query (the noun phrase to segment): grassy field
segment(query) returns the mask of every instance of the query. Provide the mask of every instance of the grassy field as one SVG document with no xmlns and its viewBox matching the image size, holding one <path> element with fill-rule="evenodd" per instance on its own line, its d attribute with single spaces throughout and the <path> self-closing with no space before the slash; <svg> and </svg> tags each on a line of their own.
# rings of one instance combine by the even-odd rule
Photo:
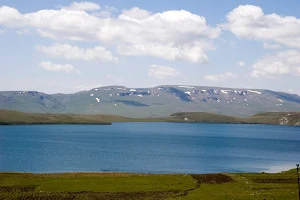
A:
<svg viewBox="0 0 300 200">
<path fill-rule="evenodd" d="M 69 114 L 50 114 L 28 113 L 24 113 L 15 111 L 7 110 L 0 110 L 0 125 L 27 124 L 110 124 L 114 122 L 197 122 L 212 123 L 249 124 L 272 124 L 293 125 L 300 126 L 300 112 L 292 112 L 286 113 L 282 112 L 270 113 L 262 113 L 252 116 L 248 118 L 239 118 L 231 116 L 210 113 L 200 112 L 188 112 L 176 113 L 166 117 L 162 118 L 131 118 L 114 115 L 107 115 L 103 114 L 95 115 Z"/>
<path fill-rule="evenodd" d="M 256 199 L 272 199 L 281 200 L 297 199 L 297 177 L 295 169 L 290 171 L 275 174 L 259 173 L 206 174 L 200 175 L 174 174 L 165 174 L 161 175 L 149 174 L 106 173 L 75 173 L 53 174 L 4 173 L 0 173 L 0 199 L 7 199 L 11 200 L 18 199 L 45 199 L 49 200 L 90 199 L 120 200 L 139 199 L 169 199 L 187 199 L 222 200 L 233 199 L 237 200 Z"/>
</svg>

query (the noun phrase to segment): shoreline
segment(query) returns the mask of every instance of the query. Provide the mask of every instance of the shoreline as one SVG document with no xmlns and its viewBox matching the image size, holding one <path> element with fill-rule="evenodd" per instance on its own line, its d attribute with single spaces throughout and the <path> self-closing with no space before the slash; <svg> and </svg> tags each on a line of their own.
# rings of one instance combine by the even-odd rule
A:
<svg viewBox="0 0 300 200">
<path fill-rule="evenodd" d="M 55 123 L 45 123 L 41 122 L 31 123 L 1 123 L 0 121 L 0 126 L 13 126 L 32 125 L 112 125 L 115 123 L 175 123 L 194 124 L 211 124 L 230 125 L 268 125 L 279 126 L 296 127 L 300 127 L 300 123 L 299 125 L 287 125 L 266 123 L 252 122 L 215 122 L 195 121 L 189 121 L 191 122 L 183 121 L 161 121 L 157 120 L 157 121 L 152 120 L 146 121 L 148 120 L 141 120 L 139 119 L 135 121 L 119 121 L 103 123 L 59 123 L 61 122 Z"/>
<path fill-rule="evenodd" d="M 218 172 L 196 173 L 189 173 L 177 172 L 179 173 L 173 172 L 160 173 L 150 172 L 136 172 L 116 171 L 74 171 L 54 172 L 37 172 L 7 171 L 0 171 L 0 174 L 23 174 L 42 175 L 49 175 L 78 174 L 85 174 L 89 175 L 96 174 L 100 175 L 103 174 L 116 174 L 139 175 L 182 175 L 187 174 L 185 175 L 198 174 L 218 174 L 222 173 L 231 174 L 242 174 L 246 173 L 251 174 L 275 174 L 282 173 L 293 170 L 296 168 L 286 167 L 275 167 L 267 170 L 263 170 L 256 172 L 252 171 L 226 172 L 222 171 Z M 275 171 L 274 168 L 275 168 L 279 169 Z"/>
</svg>

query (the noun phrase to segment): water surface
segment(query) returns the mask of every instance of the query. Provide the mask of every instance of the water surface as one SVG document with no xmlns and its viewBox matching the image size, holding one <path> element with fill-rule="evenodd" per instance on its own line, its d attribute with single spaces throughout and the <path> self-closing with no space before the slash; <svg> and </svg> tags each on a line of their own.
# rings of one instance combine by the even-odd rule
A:
<svg viewBox="0 0 300 200">
<path fill-rule="evenodd" d="M 296 163 L 300 163 L 300 127 L 296 127 L 269 125 L 247 125 L 213 124 L 163 123 L 115 123 L 111 126 L 93 125 L 37 125 L 15 126 L 0 126 L 0 171 L 38 172 L 36 173 L 48 172 L 101 171 L 157 173 L 198 173 L 221 172 L 237 172 L 246 171 L 251 172 L 272 171 L 280 171 L 286 169 L 294 168 Z"/>
</svg>

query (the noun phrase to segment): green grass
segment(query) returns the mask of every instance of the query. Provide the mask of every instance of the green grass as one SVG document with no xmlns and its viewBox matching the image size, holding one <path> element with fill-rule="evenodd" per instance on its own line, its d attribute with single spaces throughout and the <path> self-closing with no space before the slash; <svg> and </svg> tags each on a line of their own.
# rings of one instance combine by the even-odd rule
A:
<svg viewBox="0 0 300 200">
<path fill-rule="evenodd" d="M 0 199 L 65 199 L 166 199 L 191 199 L 218 200 L 233 199 L 237 200 L 254 199 L 272 199 L 281 200 L 297 199 L 297 177 L 295 169 L 290 171 L 276 174 L 258 173 L 247 173 L 188 175 L 184 174 L 165 174 L 161 175 L 153 174 L 104 173 L 74 173 L 52 174 L 7 173 L 0 173 Z"/>
</svg>

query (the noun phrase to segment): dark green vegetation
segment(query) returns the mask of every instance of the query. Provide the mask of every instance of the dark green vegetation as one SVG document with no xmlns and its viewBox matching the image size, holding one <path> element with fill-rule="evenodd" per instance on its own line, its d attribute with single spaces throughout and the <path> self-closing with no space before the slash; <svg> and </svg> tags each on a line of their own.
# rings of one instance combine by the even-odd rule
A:
<svg viewBox="0 0 300 200">
<path fill-rule="evenodd" d="M 103 115 L 98 117 L 81 115 L 61 114 L 45 114 L 27 113 L 23 113 L 15 111 L 1 110 L 0 111 L 0 124 L 4 125 L 17 124 L 111 124 L 110 118 L 111 120 L 112 116 L 114 118 L 118 118 L 113 116 L 107 115 Z"/>
<path fill-rule="evenodd" d="M 215 123 L 246 124 L 276 124 L 285 125 L 300 126 L 300 112 L 280 113 L 266 113 L 258 114 L 248 118 L 239 118 L 235 117 L 216 114 L 199 112 L 181 113 L 176 113 L 164 118 L 131 118 L 113 115 L 96 115 L 62 114 L 49 114 L 29 113 L 25 113 L 14 111 L 4 110 L 0 110 L 0 125 L 27 124 L 110 124 L 114 122 L 192 122 Z"/>
<path fill-rule="evenodd" d="M 110 86 L 97 88 L 72 94 L 46 94 L 41 92 L 31 91 L 6 91 L 0 92 L 0 109 L 13 110 L 24 112 L 36 113 L 87 114 L 104 114 L 115 115 L 138 118 L 153 118 L 169 116 L 174 113 L 183 112 L 203 112 L 227 115 L 238 117 L 248 117 L 255 114 L 265 112 L 283 112 L 300 111 L 300 96 L 281 92 L 276 92 L 268 90 L 257 90 L 195 86 L 161 86 L 150 88 L 129 88 L 122 86 Z"/>
<path fill-rule="evenodd" d="M 276 174 L 259 173 L 217 174 L 190 175 L 184 174 L 162 175 L 115 173 L 75 173 L 53 174 L 6 173 L 0 173 L 0 199 L 14 200 L 25 199 L 69 200 L 70 199 L 101 199 L 110 200 L 120 199 L 124 200 L 135 199 L 156 199 L 191 199 L 218 200 L 233 199 L 237 200 L 254 199 L 272 199 L 281 200 L 297 199 L 297 176 L 295 170 Z"/>
<path fill-rule="evenodd" d="M 104 114 L 100 115 L 93 115 L 71 114 L 52 114 L 30 113 L 24 113 L 16 111 L 6 110 L 0 110 L 0 125 L 13 125 L 15 124 L 19 125 L 26 124 L 110 124 L 113 122 L 150 122 L 165 121 L 165 118 L 151 118 L 145 119 L 131 118 L 114 115 L 108 115 Z"/>
</svg>

